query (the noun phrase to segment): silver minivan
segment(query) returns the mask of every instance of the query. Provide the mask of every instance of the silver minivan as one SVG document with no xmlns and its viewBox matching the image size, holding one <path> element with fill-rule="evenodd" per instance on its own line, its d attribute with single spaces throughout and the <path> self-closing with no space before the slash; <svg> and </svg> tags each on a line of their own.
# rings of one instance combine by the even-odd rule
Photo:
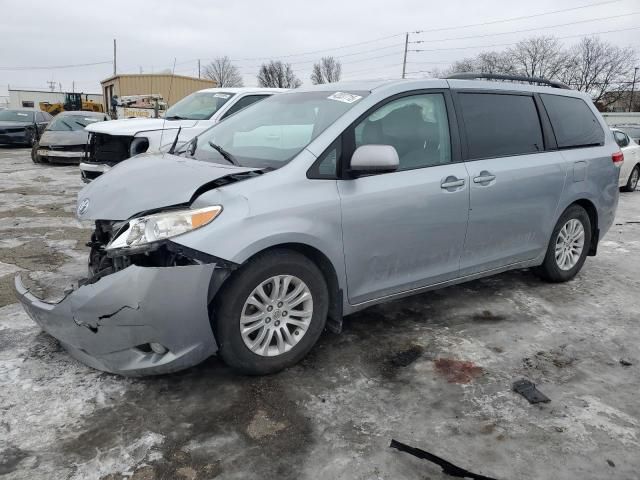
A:
<svg viewBox="0 0 640 480">
<path fill-rule="evenodd" d="M 75 357 L 98 369 L 128 375 L 167 373 L 189 367 L 216 353 L 231 367 L 248 374 L 267 374 L 294 364 L 308 353 L 325 328 L 339 333 L 343 316 L 377 303 L 510 270 L 530 267 L 546 281 L 561 282 L 574 278 L 612 224 L 618 201 L 618 176 L 623 157 L 608 128 L 588 96 L 551 82 L 525 78 L 526 83 L 489 81 L 485 78 L 387 81 L 325 84 L 275 95 L 209 129 L 184 146 L 165 153 L 145 154 L 119 164 L 78 193 L 78 219 L 95 221 L 89 253 L 89 276 L 57 304 L 40 300 L 16 277 L 16 294 L 31 317 Z"/>
</svg>

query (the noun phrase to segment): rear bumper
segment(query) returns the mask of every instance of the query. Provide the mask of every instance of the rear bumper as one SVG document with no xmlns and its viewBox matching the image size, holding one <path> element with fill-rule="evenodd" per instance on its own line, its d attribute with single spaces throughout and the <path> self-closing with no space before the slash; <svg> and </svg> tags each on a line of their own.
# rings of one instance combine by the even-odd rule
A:
<svg viewBox="0 0 640 480">
<path fill-rule="evenodd" d="M 16 296 L 30 317 L 45 331 L 60 341 L 63 346 L 73 357 L 94 368 L 112 373 L 132 376 L 170 373 L 198 364 L 216 352 L 217 348 L 209 320 L 208 306 L 209 290 L 215 264 L 168 267 L 139 267 L 134 265 L 102 278 L 95 283 L 82 286 L 57 303 L 47 303 L 31 294 L 17 275 L 15 281 Z M 163 354 L 152 353 L 146 346 L 151 343 L 159 343 L 169 350 Z"/>
</svg>

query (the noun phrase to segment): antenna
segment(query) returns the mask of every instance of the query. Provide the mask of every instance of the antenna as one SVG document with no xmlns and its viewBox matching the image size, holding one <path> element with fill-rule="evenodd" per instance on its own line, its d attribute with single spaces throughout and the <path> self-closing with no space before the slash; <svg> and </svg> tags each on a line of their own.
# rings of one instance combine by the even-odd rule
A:
<svg viewBox="0 0 640 480">
<path fill-rule="evenodd" d="M 176 58 L 174 58 L 174 60 L 169 89 L 167 101 L 167 108 L 168 110 L 168 105 L 171 99 L 171 95 L 172 85 L 174 78 L 175 74 Z M 165 114 L 163 118 L 163 125 L 161 133 L 160 143 L 160 147 L 162 146 L 162 142 L 165 129 L 166 121 L 166 108 L 165 110 Z"/>
</svg>

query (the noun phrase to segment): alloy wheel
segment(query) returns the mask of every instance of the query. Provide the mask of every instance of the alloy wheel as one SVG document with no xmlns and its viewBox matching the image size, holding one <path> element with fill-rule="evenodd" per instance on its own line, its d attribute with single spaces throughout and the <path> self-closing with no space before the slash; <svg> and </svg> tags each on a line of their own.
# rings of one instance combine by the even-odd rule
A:
<svg viewBox="0 0 640 480">
<path fill-rule="evenodd" d="M 264 281 L 254 289 L 244 303 L 240 318 L 240 331 L 244 344 L 249 350 L 258 355 L 271 357 L 281 355 L 291 350 L 302 338 L 309 328 L 313 314 L 313 298 L 309 288 L 300 278 L 290 275 L 276 275 Z"/>
<path fill-rule="evenodd" d="M 556 263 L 561 270 L 570 270 L 579 262 L 584 246 L 585 237 L 584 227 L 579 220 L 573 218 L 568 221 L 561 229 L 558 234 L 555 247 L 555 257 Z"/>
</svg>

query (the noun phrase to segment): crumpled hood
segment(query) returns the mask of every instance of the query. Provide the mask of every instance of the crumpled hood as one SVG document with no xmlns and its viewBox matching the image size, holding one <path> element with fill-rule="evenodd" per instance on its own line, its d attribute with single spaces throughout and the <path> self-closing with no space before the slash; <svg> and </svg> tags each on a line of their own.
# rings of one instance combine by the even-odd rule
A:
<svg viewBox="0 0 640 480">
<path fill-rule="evenodd" d="M 83 220 L 126 220 L 139 213 L 189 202 L 197 189 L 210 182 L 225 176 L 257 170 L 257 169 L 205 162 L 168 154 L 156 153 L 140 155 L 122 162 L 93 181 L 78 193 L 78 219 Z"/>
<path fill-rule="evenodd" d="M 86 145 L 88 138 L 88 133 L 82 130 L 74 131 L 55 131 L 45 130 L 39 140 L 39 145 L 43 147 L 50 146 L 59 146 L 82 145 Z"/>
<path fill-rule="evenodd" d="M 198 120 L 169 120 L 159 119 L 137 118 L 135 119 L 129 119 L 115 120 L 100 122 L 96 122 L 87 126 L 85 130 L 89 132 L 100 133 L 111 135 L 131 136 L 144 131 L 150 131 L 166 129 L 191 128 L 198 124 Z"/>
</svg>

